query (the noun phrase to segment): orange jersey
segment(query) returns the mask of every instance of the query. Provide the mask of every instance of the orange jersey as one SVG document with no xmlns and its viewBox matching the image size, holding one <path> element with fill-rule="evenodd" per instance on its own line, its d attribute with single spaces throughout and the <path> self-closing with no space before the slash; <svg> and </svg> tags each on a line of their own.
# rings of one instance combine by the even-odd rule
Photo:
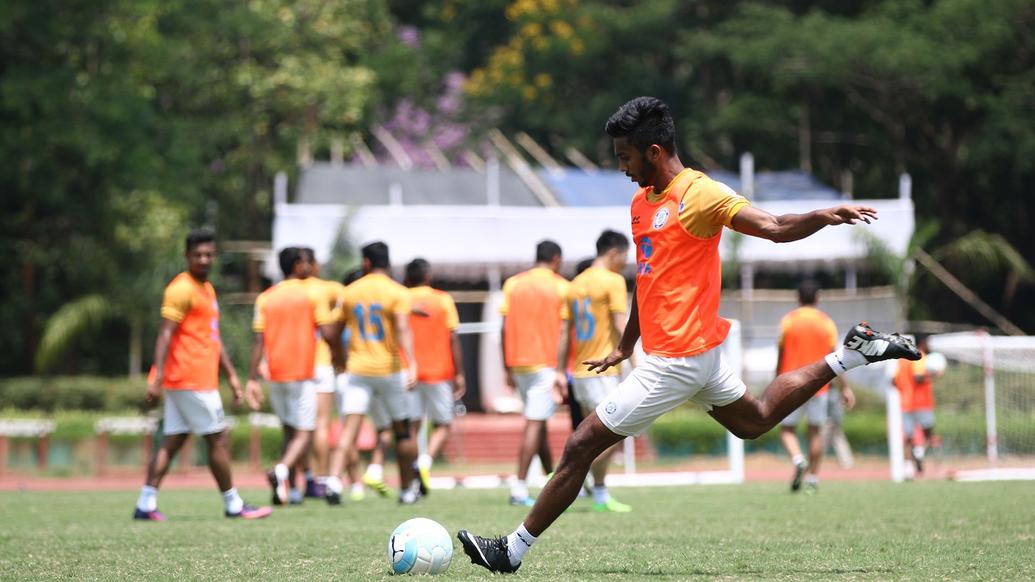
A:
<svg viewBox="0 0 1035 582">
<path fill-rule="evenodd" d="M 397 315 L 409 316 L 411 309 L 410 291 L 383 273 L 370 273 L 345 288 L 340 318 L 348 327 L 348 372 L 366 376 L 384 376 L 400 371 L 403 365 L 394 320 Z"/>
<path fill-rule="evenodd" d="M 311 277 L 304 280 L 309 284 L 316 287 L 317 291 L 329 307 L 332 319 L 336 321 L 340 318 L 340 312 L 345 286 L 336 281 L 324 280 L 315 277 Z M 315 367 L 326 367 L 332 365 L 332 357 L 330 347 L 317 330 L 316 337 L 317 343 L 315 361 Z"/>
<path fill-rule="evenodd" d="M 287 279 L 261 293 L 256 301 L 253 330 L 264 334 L 264 350 L 272 381 L 281 382 L 301 381 L 313 378 L 315 374 L 315 361 L 318 327 L 334 322 L 325 296 L 316 285 L 301 279 Z"/>
<path fill-rule="evenodd" d="M 613 323 L 612 314 L 626 312 L 628 299 L 625 279 L 620 275 L 605 268 L 591 267 L 584 271 L 571 282 L 568 298 L 574 324 L 575 348 L 574 377 L 597 377 L 597 373 L 588 371 L 588 367 L 581 363 L 587 360 L 604 358 L 614 350 L 617 344 L 617 331 Z M 602 373 L 602 375 L 618 375 L 620 371 L 619 367 L 615 366 Z"/>
<path fill-rule="evenodd" d="M 835 324 L 825 313 L 812 306 L 802 306 L 790 312 L 782 318 L 779 344 L 781 351 L 781 356 L 778 374 L 794 370 L 823 358 L 835 348 L 838 338 Z M 829 387 L 827 383 L 816 394 L 825 393 Z"/>
<path fill-rule="evenodd" d="M 452 380 L 456 374 L 452 350 L 452 332 L 460 325 L 455 303 L 448 293 L 426 286 L 419 286 L 410 289 L 412 309 L 420 311 L 428 315 L 422 316 L 411 313 L 409 320 L 414 340 L 414 348 L 418 372 L 417 381 L 424 383 L 434 383 Z"/>
<path fill-rule="evenodd" d="M 925 410 L 930 410 L 934 409 L 933 382 L 928 378 L 918 382 L 916 377 L 926 375 L 926 354 L 924 354 L 919 361 L 899 360 L 895 380 L 895 385 L 900 390 L 901 406 L 903 412 L 911 412 Z"/>
<path fill-rule="evenodd" d="M 641 188 L 634 196 L 631 207 L 631 222 L 637 257 L 636 292 L 643 349 L 646 354 L 670 357 L 684 357 L 702 353 L 722 343 L 731 325 L 718 315 L 721 287 L 721 266 L 718 248 L 723 226 L 729 226 L 735 214 L 746 205 L 747 201 L 722 184 L 712 180 L 700 172 L 688 168 L 679 173 L 661 194 L 655 194 L 652 188 Z"/>
<path fill-rule="evenodd" d="M 537 267 L 508 278 L 503 287 L 503 300 L 500 306 L 500 312 L 504 317 L 505 365 L 518 373 L 528 373 L 539 369 L 555 367 L 557 363 L 558 343 L 560 338 L 561 322 L 568 320 L 567 296 L 569 283 L 561 276 L 546 268 Z"/>
<path fill-rule="evenodd" d="M 188 273 L 184 272 L 173 279 L 165 289 L 161 309 L 161 317 L 179 324 L 171 338 L 165 362 L 162 387 L 171 390 L 214 390 L 218 388 L 218 374 L 221 351 L 219 327 L 219 310 L 214 289 L 210 282 L 201 283 Z"/>
</svg>

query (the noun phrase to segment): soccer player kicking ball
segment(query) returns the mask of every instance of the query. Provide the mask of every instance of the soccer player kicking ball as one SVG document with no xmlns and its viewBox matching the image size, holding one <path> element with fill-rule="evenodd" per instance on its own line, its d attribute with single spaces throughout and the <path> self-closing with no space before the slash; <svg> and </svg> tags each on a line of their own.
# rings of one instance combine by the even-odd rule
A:
<svg viewBox="0 0 1035 582">
<path fill-rule="evenodd" d="M 876 210 L 864 206 L 844 205 L 797 215 L 774 216 L 754 207 L 724 185 L 693 169 L 685 168 L 674 150 L 675 130 L 667 105 L 655 98 L 639 97 L 623 105 L 607 122 L 606 131 L 612 138 L 620 169 L 641 186 L 632 199 L 631 224 L 637 255 L 636 291 L 630 317 L 618 347 L 605 358 L 588 362 L 590 369 L 603 372 L 631 356 L 636 340 L 642 336 L 645 359 L 589 416 L 568 439 L 559 467 L 522 523 L 508 536 L 486 539 L 462 529 L 457 535 L 471 561 L 494 572 L 515 572 L 533 543 L 573 503 L 594 458 L 625 437 L 642 433 L 655 419 L 690 399 L 704 407 L 712 417 L 738 437 L 752 440 L 762 435 L 836 377 L 853 368 L 882 360 L 900 358 L 915 360 L 921 355 L 910 341 L 898 335 L 881 333 L 862 323 L 851 328 L 842 345 L 822 359 L 777 377 L 757 399 L 751 395 L 718 350 L 731 324 L 718 316 L 721 283 L 718 247 L 723 227 L 776 242 L 798 241 L 827 226 L 876 220 Z"/>
<path fill-rule="evenodd" d="M 163 444 L 148 464 L 146 484 L 142 487 L 133 517 L 138 520 L 163 521 L 167 518 L 157 508 L 157 490 L 171 463 L 191 432 L 202 436 L 208 448 L 209 466 L 223 496 L 225 516 L 229 518 L 260 519 L 271 514 L 270 507 L 253 507 L 242 500 L 232 482 L 227 429 L 218 388 L 219 367 L 227 373 L 237 406 L 242 402 L 242 390 L 235 371 L 223 346 L 219 332 L 219 311 L 214 288 L 208 280 L 208 274 L 216 255 L 214 234 L 205 228 L 190 232 L 186 239 L 187 271 L 180 274 L 166 287 L 161 308 L 162 320 L 155 347 L 155 362 L 145 398 L 149 405 L 156 405 L 164 392 Z"/>
</svg>

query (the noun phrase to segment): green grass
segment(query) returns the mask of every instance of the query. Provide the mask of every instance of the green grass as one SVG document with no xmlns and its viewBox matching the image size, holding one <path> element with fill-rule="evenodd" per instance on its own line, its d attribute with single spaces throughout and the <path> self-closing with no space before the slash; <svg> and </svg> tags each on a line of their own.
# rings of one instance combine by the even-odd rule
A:
<svg viewBox="0 0 1035 582">
<path fill-rule="evenodd" d="M 1035 488 L 1029 483 L 976 483 L 920 482 L 895 486 L 889 483 L 826 483 L 818 496 L 790 495 L 781 484 L 614 490 L 620 499 L 635 506 L 633 514 L 592 514 L 580 499 L 532 549 L 516 578 L 551 580 L 677 580 L 702 579 L 765 580 L 1035 579 Z M 390 579 L 385 553 L 388 534 L 400 521 L 419 515 L 436 519 L 452 532 L 463 527 L 482 534 L 510 532 L 525 512 L 505 505 L 506 491 L 438 491 L 416 508 L 397 506 L 394 501 L 374 498 L 333 510 L 319 503 L 280 510 L 264 522 L 225 521 L 217 493 L 206 491 L 163 491 L 160 506 L 171 519 L 164 523 L 136 523 L 129 520 L 136 494 L 132 492 L 74 493 L 0 493 L 0 580 L 64 579 L 325 580 Z M 458 547 L 445 579 L 480 579 L 484 572 L 471 565 Z M 249 491 L 245 498 L 265 500 L 267 491 Z"/>
</svg>

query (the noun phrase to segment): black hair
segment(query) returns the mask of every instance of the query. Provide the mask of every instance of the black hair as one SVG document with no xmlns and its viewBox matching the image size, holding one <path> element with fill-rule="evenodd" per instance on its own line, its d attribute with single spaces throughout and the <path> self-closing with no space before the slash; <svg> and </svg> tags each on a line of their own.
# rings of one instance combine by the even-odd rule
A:
<svg viewBox="0 0 1035 582">
<path fill-rule="evenodd" d="M 369 260 L 372 268 L 379 269 L 386 269 L 390 267 L 389 254 L 389 248 L 384 242 L 378 241 L 365 245 L 361 250 L 361 254 L 362 258 Z"/>
<path fill-rule="evenodd" d="M 624 250 L 628 250 L 630 245 L 629 240 L 624 234 L 609 229 L 602 232 L 596 242 L 597 256 L 601 256 L 613 249 Z"/>
<path fill-rule="evenodd" d="M 595 259 L 593 258 L 586 258 L 576 263 L 575 272 L 575 276 L 578 276 L 592 265 Z"/>
<path fill-rule="evenodd" d="M 560 246 L 555 242 L 551 240 L 543 240 L 536 245 L 536 263 L 549 262 L 562 255 Z"/>
<path fill-rule="evenodd" d="M 315 253 L 313 249 L 309 247 L 298 247 L 299 252 L 302 259 L 306 261 L 311 263 L 315 263 Z"/>
<path fill-rule="evenodd" d="M 280 267 L 285 278 L 288 277 L 293 273 L 295 265 L 302 259 L 302 253 L 298 247 L 286 247 L 280 251 L 278 257 Z"/>
<path fill-rule="evenodd" d="M 355 268 L 346 273 L 343 278 L 342 283 L 347 286 L 351 284 L 364 276 L 364 271 L 360 268 Z"/>
<path fill-rule="evenodd" d="M 424 284 L 427 280 L 430 272 L 430 265 L 428 261 L 422 258 L 417 258 L 409 262 L 405 267 L 405 284 L 408 286 L 415 286 Z"/>
<path fill-rule="evenodd" d="M 215 242 L 215 234 L 213 230 L 206 227 L 191 230 L 186 237 L 185 242 L 185 248 L 188 253 L 190 251 L 195 247 L 200 244 Z"/>
<path fill-rule="evenodd" d="M 807 279 L 800 283 L 798 290 L 798 297 L 800 305 L 813 305 L 816 303 L 819 290 L 819 285 L 815 280 Z"/>
<path fill-rule="evenodd" d="M 653 97 L 641 96 L 626 102 L 608 120 L 605 127 L 606 133 L 613 138 L 628 137 L 630 144 L 642 153 L 656 143 L 670 153 L 675 153 L 675 128 L 673 118 L 667 105 L 659 99 Z"/>
</svg>

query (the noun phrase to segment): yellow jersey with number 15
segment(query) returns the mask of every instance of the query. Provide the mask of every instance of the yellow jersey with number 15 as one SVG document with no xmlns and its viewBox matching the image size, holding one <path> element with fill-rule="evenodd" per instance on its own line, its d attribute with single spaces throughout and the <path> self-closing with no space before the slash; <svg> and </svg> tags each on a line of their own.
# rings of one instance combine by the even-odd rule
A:
<svg viewBox="0 0 1035 582">
<path fill-rule="evenodd" d="M 347 325 L 349 332 L 347 369 L 349 373 L 367 376 L 384 376 L 399 372 L 402 368 L 399 343 L 395 333 L 394 319 L 396 315 L 408 317 L 411 310 L 411 299 L 409 290 L 383 273 L 372 273 L 366 275 L 344 289 L 340 320 Z"/>
<path fill-rule="evenodd" d="M 590 267 L 575 278 L 569 287 L 568 302 L 574 326 L 575 336 L 575 353 L 574 376 L 579 378 L 597 376 L 597 372 L 591 372 L 583 362 L 587 360 L 604 358 L 616 348 L 617 331 L 613 323 L 612 313 L 626 313 L 628 299 L 625 279 L 620 275 L 606 268 Z M 621 372 L 617 366 L 611 368 L 599 375 L 617 375 Z"/>
</svg>

